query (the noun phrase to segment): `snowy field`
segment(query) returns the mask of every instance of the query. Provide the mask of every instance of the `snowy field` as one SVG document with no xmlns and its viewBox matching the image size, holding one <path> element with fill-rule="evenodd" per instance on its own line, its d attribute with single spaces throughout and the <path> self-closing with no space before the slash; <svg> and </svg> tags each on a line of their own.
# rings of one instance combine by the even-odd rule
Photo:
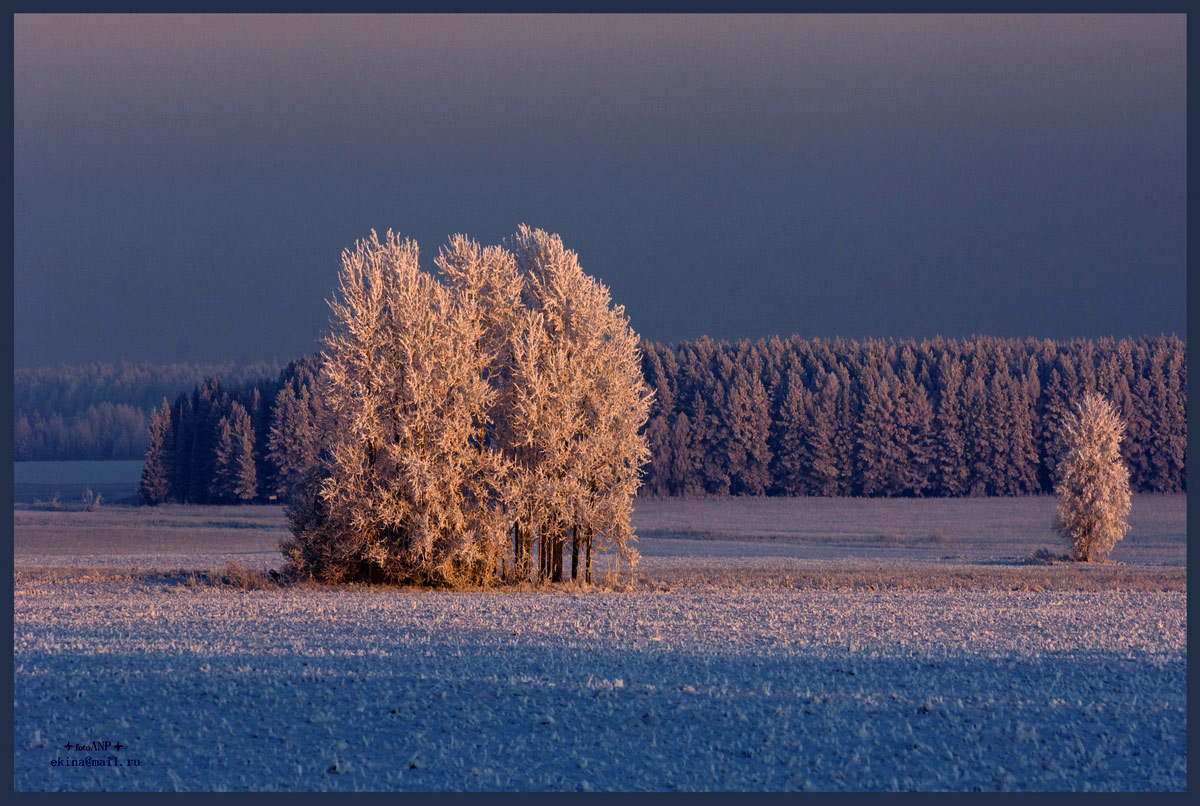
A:
<svg viewBox="0 0 1200 806">
<path fill-rule="evenodd" d="M 137 503 L 137 491 L 144 459 L 107 461 L 23 461 L 14 463 L 13 495 L 15 502 L 29 504 L 39 499 L 48 500 L 57 494 L 61 503 L 72 505 L 80 503 L 83 492 L 88 489 L 103 496 L 103 503 Z"/>
<path fill-rule="evenodd" d="M 298 587 L 248 590 L 188 582 L 191 574 L 235 560 L 251 568 L 279 567 L 273 543 L 283 534 L 279 509 L 180 507 L 15 513 L 14 785 L 17 790 L 143 789 L 444 790 L 878 790 L 1181 790 L 1186 788 L 1186 531 L 1184 498 L 1140 496 L 1134 500 L 1131 534 L 1106 567 L 1023 564 L 1038 547 L 1061 549 L 1048 529 L 1052 498 L 953 501 L 753 500 L 641 501 L 637 517 L 643 557 L 633 592 L 473 593 Z M 111 756 L 123 766 L 55 766 Z M 75 750 L 93 741 L 122 743 L 122 750 Z"/>
</svg>

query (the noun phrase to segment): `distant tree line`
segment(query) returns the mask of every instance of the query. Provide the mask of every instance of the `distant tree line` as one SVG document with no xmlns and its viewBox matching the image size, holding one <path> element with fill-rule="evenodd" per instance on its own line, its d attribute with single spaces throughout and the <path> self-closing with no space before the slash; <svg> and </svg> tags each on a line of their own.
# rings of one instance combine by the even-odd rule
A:
<svg viewBox="0 0 1200 806">
<path fill-rule="evenodd" d="M 147 413 L 141 409 L 122 403 L 103 402 L 89 407 L 67 418 L 55 411 L 45 416 L 38 409 L 30 413 L 22 412 L 15 414 L 14 435 L 14 460 L 107 460 L 134 459 L 144 455 L 146 445 Z"/>
<path fill-rule="evenodd" d="M 706 338 L 676 345 L 643 344 L 643 370 L 657 397 L 647 428 L 652 458 L 642 493 L 656 495 L 732 494 L 739 495 L 936 496 L 1017 495 L 1053 491 L 1059 420 L 1090 390 L 1109 397 L 1129 426 L 1123 450 L 1136 491 L 1171 492 L 1186 490 L 1186 346 L 1178 337 L 1060 341 L 979 337 L 965 340 L 884 341 L 810 340 L 794 338 L 722 343 Z"/>
<path fill-rule="evenodd" d="M 673 345 L 642 342 L 642 370 L 656 397 L 646 429 L 651 455 L 640 494 L 661 496 L 718 495 L 960 496 L 1013 495 L 1053 492 L 1060 418 L 1090 390 L 1109 398 L 1128 425 L 1122 447 L 1132 489 L 1141 493 L 1186 491 L 1186 344 L 1173 337 L 1061 341 L 987 338 L 915 341 L 770 339 L 729 343 L 705 338 Z M 159 500 L 214 502 L 282 500 L 305 481 L 322 448 L 316 358 L 291 362 L 274 382 L 231 386 L 211 378 L 157 413 L 161 460 L 172 470 Z"/>
<path fill-rule="evenodd" d="M 208 378 L 189 394 L 181 394 L 171 403 L 165 399 L 151 416 L 140 494 L 147 502 L 240 503 L 288 499 L 316 466 L 322 440 L 318 431 L 320 400 L 317 391 L 317 359 L 310 357 L 291 361 L 274 381 L 226 386 L 220 378 Z"/>
<path fill-rule="evenodd" d="M 19 460 L 103 460 L 140 459 L 145 457 L 149 414 L 164 396 L 170 397 L 215 376 L 232 385 L 262 383 L 278 376 L 281 367 L 275 363 L 257 363 L 239 367 L 232 364 L 160 364 L 123 362 L 76 365 L 63 364 L 19 369 L 14 372 L 14 459 Z"/>
</svg>

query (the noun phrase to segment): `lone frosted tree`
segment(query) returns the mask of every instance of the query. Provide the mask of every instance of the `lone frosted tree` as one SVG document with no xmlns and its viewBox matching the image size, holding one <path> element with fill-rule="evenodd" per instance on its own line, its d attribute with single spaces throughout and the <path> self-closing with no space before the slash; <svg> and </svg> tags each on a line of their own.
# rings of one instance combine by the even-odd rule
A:
<svg viewBox="0 0 1200 806">
<path fill-rule="evenodd" d="M 1061 457 L 1057 469 L 1059 480 L 1055 491 L 1061 496 L 1054 528 L 1071 544 L 1075 560 L 1093 561 L 1110 551 L 1129 529 L 1126 519 L 1130 509 L 1129 473 L 1121 458 L 1120 447 L 1125 425 L 1111 404 L 1099 394 L 1089 392 L 1080 403 L 1063 417 L 1060 426 Z"/>
</svg>

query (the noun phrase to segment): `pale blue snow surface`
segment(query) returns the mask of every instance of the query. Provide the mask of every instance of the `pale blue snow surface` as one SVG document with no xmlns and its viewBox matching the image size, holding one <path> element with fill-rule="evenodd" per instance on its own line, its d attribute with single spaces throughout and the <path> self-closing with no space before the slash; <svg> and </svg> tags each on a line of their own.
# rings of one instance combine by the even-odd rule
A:
<svg viewBox="0 0 1200 806">
<path fill-rule="evenodd" d="M 1186 788 L 1186 594 L 1181 592 L 1100 592 L 751 590 L 734 587 L 655 593 L 540 594 L 518 593 L 455 594 L 354 589 L 238 591 L 130 581 L 30 579 L 18 580 L 15 601 L 14 783 L 16 790 L 381 790 L 778 790 L 785 789 L 1180 790 Z M 108 756 L 60 747 L 97 739 L 129 745 L 114 756 L 140 759 L 141 767 L 63 768 L 53 760 Z"/>
</svg>

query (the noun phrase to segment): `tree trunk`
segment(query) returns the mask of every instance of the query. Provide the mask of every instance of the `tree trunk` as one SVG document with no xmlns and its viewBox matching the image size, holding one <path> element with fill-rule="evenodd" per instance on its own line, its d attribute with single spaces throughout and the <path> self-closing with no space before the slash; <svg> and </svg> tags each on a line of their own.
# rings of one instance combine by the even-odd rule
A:
<svg viewBox="0 0 1200 806">
<path fill-rule="evenodd" d="M 523 528 L 518 520 L 514 525 L 516 552 L 517 556 L 515 572 L 516 581 L 526 581 L 530 578 L 532 571 L 532 541 L 529 527 Z"/>
<path fill-rule="evenodd" d="M 548 532 L 544 520 L 539 526 L 539 581 L 543 581 L 548 577 L 549 567 L 549 554 L 547 542 Z"/>
<path fill-rule="evenodd" d="M 519 524 L 514 521 L 513 528 L 513 537 L 514 565 L 513 569 L 514 577 L 519 579 L 522 566 L 521 538 Z"/>
<path fill-rule="evenodd" d="M 585 570 L 585 581 L 590 584 L 592 581 L 592 543 L 593 533 L 591 527 L 588 527 L 585 540 L 586 549 Z"/>
<path fill-rule="evenodd" d="M 553 536 L 552 535 L 553 545 L 551 560 L 552 566 L 552 582 L 563 582 L 563 554 L 565 539 L 565 531 L 560 524 L 556 524 Z"/>
<path fill-rule="evenodd" d="M 532 574 L 532 535 L 527 524 L 521 535 L 522 547 L 522 566 L 520 580 L 527 581 Z"/>
<path fill-rule="evenodd" d="M 571 574 L 571 579 L 576 580 L 578 576 L 579 542 L 578 525 L 574 525 L 572 531 L 572 551 Z"/>
</svg>

